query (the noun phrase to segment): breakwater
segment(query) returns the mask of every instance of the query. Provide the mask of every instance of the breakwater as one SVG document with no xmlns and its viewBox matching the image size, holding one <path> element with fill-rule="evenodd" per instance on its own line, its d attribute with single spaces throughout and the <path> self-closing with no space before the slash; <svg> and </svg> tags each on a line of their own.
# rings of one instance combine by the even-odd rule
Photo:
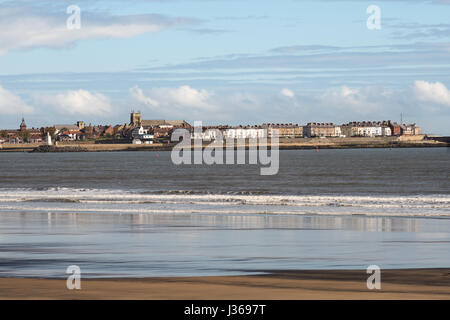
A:
<svg viewBox="0 0 450 320">
<path fill-rule="evenodd" d="M 32 152 L 85 152 L 89 151 L 88 149 L 83 147 L 77 146 L 54 146 L 42 145 L 32 150 Z"/>
</svg>

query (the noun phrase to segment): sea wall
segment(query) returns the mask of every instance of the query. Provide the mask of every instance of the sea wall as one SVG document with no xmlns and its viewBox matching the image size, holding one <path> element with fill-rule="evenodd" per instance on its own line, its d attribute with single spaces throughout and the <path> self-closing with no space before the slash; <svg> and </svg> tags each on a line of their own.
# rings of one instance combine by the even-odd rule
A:
<svg viewBox="0 0 450 320">
<path fill-rule="evenodd" d="M 423 135 L 417 135 L 415 136 L 403 136 L 399 137 L 395 136 L 385 137 L 357 137 L 335 138 L 284 138 L 280 139 L 280 149 L 299 149 L 322 148 L 384 148 L 407 147 L 431 147 L 448 146 L 448 144 L 439 141 L 431 140 L 425 140 Z"/>
<path fill-rule="evenodd" d="M 60 144 L 49 147 L 50 146 L 41 146 L 33 150 L 36 152 L 102 152 L 125 151 L 150 151 L 167 150 L 171 150 L 173 146 L 158 144 L 147 145 L 127 144 L 106 144 L 84 143 L 76 144 L 72 143 L 70 144 Z"/>
<path fill-rule="evenodd" d="M 426 139 L 421 134 L 417 136 L 387 137 L 373 137 L 375 138 L 363 137 L 335 138 L 279 138 L 279 149 L 333 149 L 356 148 L 386 148 L 409 147 L 449 147 L 449 142 Z M 6 144 L 0 145 L 0 152 L 4 151 L 11 152 L 15 151 L 18 152 L 30 151 L 43 152 L 96 152 L 119 151 L 168 151 L 172 149 L 175 144 L 97 144 L 93 142 L 89 143 L 84 142 L 78 143 L 60 143 L 54 146 L 49 147 L 41 144 L 18 144 L 12 145 Z M 211 142 L 205 142 L 203 147 L 207 146 Z M 247 149 L 249 144 L 246 144 Z"/>
<path fill-rule="evenodd" d="M 19 144 L 15 144 L 3 143 L 5 144 L 0 144 L 0 152 L 19 152 L 30 151 L 36 148 L 42 144 L 38 143 L 29 143 Z"/>
</svg>

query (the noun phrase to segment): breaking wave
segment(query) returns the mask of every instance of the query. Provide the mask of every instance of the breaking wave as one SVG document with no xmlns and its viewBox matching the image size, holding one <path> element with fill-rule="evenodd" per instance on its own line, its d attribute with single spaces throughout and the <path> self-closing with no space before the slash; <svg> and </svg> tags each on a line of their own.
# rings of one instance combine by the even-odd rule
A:
<svg viewBox="0 0 450 320">
<path fill-rule="evenodd" d="M 382 216 L 386 215 L 411 216 L 450 217 L 450 195 L 399 196 L 389 195 L 366 196 L 344 195 L 274 195 L 249 191 L 219 194 L 184 190 L 158 191 L 137 191 L 102 189 L 69 188 L 57 187 L 58 188 L 26 189 L 0 189 L 0 211 L 15 211 L 82 212 L 157 213 L 209 213 L 256 214 L 260 213 L 269 214 L 320 214 L 343 215 L 353 214 Z"/>
</svg>

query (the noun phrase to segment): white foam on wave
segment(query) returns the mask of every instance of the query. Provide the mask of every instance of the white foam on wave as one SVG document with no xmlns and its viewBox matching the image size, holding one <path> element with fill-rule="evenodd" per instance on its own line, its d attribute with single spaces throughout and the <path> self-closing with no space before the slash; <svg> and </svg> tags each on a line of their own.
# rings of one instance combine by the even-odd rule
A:
<svg viewBox="0 0 450 320">
<path fill-rule="evenodd" d="M 263 212 L 273 214 L 301 214 L 311 207 L 315 214 L 349 214 L 394 215 L 440 216 L 450 216 L 450 195 L 423 195 L 405 196 L 381 195 L 367 196 L 345 195 L 247 195 L 225 194 L 195 194 L 171 193 L 145 194 L 124 190 L 100 189 L 50 188 L 45 190 L 25 189 L 0 189 L 0 204 L 0 209 L 12 211 L 14 206 L 17 210 L 62 211 L 86 210 L 102 212 L 100 207 L 89 208 L 89 205 L 117 205 L 117 208 L 110 207 L 105 209 L 106 211 L 129 212 L 157 212 L 158 208 L 142 208 L 142 206 L 157 204 L 166 204 L 174 207 L 168 210 L 174 213 L 177 209 L 176 205 L 193 205 L 206 208 L 202 209 L 195 208 L 194 212 L 210 212 L 213 205 L 216 212 L 220 206 L 228 212 L 247 212 L 243 208 L 247 207 L 253 213 Z M 65 202 L 64 207 L 35 208 L 35 204 L 26 206 L 12 205 L 12 203 L 22 203 L 25 202 Z M 184 208 L 181 212 L 193 212 Z M 312 208 L 322 207 L 320 211 Z M 139 204 L 139 208 L 133 206 Z"/>
</svg>

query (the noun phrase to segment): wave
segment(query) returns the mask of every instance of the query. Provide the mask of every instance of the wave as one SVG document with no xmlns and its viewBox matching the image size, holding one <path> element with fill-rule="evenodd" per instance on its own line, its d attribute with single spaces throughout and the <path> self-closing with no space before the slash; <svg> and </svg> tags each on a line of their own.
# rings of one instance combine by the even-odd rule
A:
<svg viewBox="0 0 450 320">
<path fill-rule="evenodd" d="M 76 210 L 93 211 L 142 212 L 183 212 L 242 212 L 280 214 L 301 214 L 308 213 L 321 214 L 325 213 L 338 214 L 403 215 L 434 216 L 450 216 L 450 195 L 423 195 L 405 196 L 385 195 L 367 196 L 345 195 L 281 195 L 236 193 L 232 194 L 192 193 L 181 190 L 147 192 L 123 190 L 70 188 L 57 187 L 41 189 L 0 189 L 0 210 L 29 210 L 72 211 Z M 51 203 L 56 207 L 41 207 L 38 203 Z M 19 206 L 19 203 L 30 204 L 26 206 Z M 161 205 L 167 205 L 168 209 L 161 208 Z"/>
<path fill-rule="evenodd" d="M 263 195 L 265 194 L 270 195 L 269 191 L 263 190 L 238 190 L 219 192 L 214 192 L 207 190 L 148 190 L 144 191 L 134 190 L 126 190 L 106 189 L 84 188 L 55 187 L 54 187 L 36 187 L 32 188 L 0 188 L 0 194 L 9 192 L 16 193 L 42 191 L 47 193 L 56 192 L 60 194 L 66 192 L 71 194 L 75 193 L 96 192 L 112 194 L 117 193 L 126 193 L 135 194 L 150 195 L 167 194 L 169 195 L 180 194 L 207 195 L 217 194 L 224 195 Z"/>
</svg>

